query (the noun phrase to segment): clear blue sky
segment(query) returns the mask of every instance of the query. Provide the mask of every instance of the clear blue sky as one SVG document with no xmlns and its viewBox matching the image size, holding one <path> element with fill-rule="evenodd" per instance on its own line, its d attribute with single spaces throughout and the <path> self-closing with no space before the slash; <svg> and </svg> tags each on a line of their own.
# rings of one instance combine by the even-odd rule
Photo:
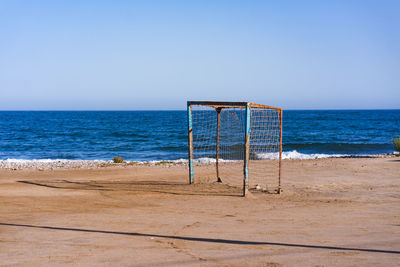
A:
<svg viewBox="0 0 400 267">
<path fill-rule="evenodd" d="M 217 1 L 30 1 L 0 0 L 0 110 L 59 110 L 87 110 L 186 109 L 186 100 L 215 100 L 250 101 L 292 109 L 400 108 L 400 1 Z"/>
</svg>

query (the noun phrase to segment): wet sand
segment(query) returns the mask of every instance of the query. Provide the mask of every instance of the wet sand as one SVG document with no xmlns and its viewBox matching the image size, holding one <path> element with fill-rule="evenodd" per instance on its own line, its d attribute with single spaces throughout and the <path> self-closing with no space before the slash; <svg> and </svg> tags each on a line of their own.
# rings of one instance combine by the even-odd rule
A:
<svg viewBox="0 0 400 267">
<path fill-rule="evenodd" d="M 201 171 L 205 178 L 192 185 L 187 185 L 187 166 L 183 164 L 171 165 L 104 167 L 91 169 L 53 170 L 16 170 L 0 169 L 0 265 L 35 266 L 73 265 L 78 266 L 98 265 L 129 266 L 248 266 L 397 266 L 400 261 L 400 158 L 337 158 L 306 160 L 283 160 L 283 193 L 279 195 L 262 193 L 253 190 L 250 196 L 245 198 L 239 197 L 241 181 L 233 177 L 223 179 L 224 183 L 212 183 L 212 178 L 215 171 L 214 165 L 204 166 Z M 251 188 L 256 182 L 250 180 Z"/>
</svg>

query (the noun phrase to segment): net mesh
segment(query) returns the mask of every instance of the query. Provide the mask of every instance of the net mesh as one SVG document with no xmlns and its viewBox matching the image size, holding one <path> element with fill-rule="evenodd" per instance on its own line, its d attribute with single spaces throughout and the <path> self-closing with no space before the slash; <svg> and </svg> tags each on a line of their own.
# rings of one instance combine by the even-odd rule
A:
<svg viewBox="0 0 400 267">
<path fill-rule="evenodd" d="M 193 170 L 194 180 L 197 182 L 214 182 L 218 180 L 218 176 L 224 183 L 234 186 L 243 187 L 245 148 L 246 114 L 246 106 L 230 107 L 225 107 L 201 105 L 191 105 L 191 112 L 192 124 Z M 252 107 L 250 116 L 249 171 L 249 183 L 251 188 L 258 184 L 264 190 L 270 192 L 278 189 L 279 185 L 279 160 L 280 138 L 280 114 L 276 109 L 271 109 Z"/>
<path fill-rule="evenodd" d="M 259 184 L 266 192 L 273 192 L 279 189 L 279 155 L 281 139 L 280 138 L 280 114 L 276 109 L 251 108 L 250 129 L 250 150 L 249 173 L 249 179 L 252 185 Z"/>
</svg>

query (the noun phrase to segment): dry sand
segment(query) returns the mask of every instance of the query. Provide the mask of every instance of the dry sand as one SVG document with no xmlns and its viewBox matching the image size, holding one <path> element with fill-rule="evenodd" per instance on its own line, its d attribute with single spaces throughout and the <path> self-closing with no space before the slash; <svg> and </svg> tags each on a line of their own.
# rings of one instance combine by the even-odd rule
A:
<svg viewBox="0 0 400 267">
<path fill-rule="evenodd" d="M 57 265 L 94 266 L 173 266 L 177 265 L 210 266 L 394 266 L 400 265 L 400 158 L 389 157 L 385 158 L 337 158 L 309 160 L 284 160 L 283 165 L 283 193 L 279 195 L 254 192 L 247 198 L 239 197 L 240 188 L 214 183 L 185 184 L 187 180 L 187 169 L 186 165 L 108 167 L 93 169 L 63 170 L 0 170 L 0 265 L 51 266 Z M 212 176 L 214 169 L 211 165 L 201 171 Z M 223 181 L 233 184 L 240 181 Z"/>
</svg>

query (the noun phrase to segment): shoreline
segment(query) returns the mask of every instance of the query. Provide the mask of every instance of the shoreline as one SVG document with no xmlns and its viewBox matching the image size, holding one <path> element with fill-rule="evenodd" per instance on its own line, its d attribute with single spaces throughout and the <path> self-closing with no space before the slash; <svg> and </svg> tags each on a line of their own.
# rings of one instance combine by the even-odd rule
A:
<svg viewBox="0 0 400 267">
<path fill-rule="evenodd" d="M 9 159 L 5 160 L 0 160 L 0 169 L 13 170 L 51 170 L 58 169 L 62 170 L 77 169 L 93 169 L 114 167 L 125 168 L 131 166 L 166 166 L 166 167 L 178 165 L 187 165 L 187 159 L 169 160 L 132 161 L 127 161 L 123 163 L 115 163 L 111 160 L 79 160 L 57 159 L 35 159 L 31 160 L 19 159 Z M 339 158 L 343 159 L 366 158 L 394 158 L 399 154 L 393 153 L 372 154 L 356 155 L 337 155 L 309 158 L 283 158 L 284 161 L 304 161 L 322 159 L 330 159 Z M 198 160 L 197 164 L 213 164 L 216 160 L 208 158 L 204 158 Z M 266 160 L 275 160 L 273 159 L 263 159 Z"/>
</svg>

